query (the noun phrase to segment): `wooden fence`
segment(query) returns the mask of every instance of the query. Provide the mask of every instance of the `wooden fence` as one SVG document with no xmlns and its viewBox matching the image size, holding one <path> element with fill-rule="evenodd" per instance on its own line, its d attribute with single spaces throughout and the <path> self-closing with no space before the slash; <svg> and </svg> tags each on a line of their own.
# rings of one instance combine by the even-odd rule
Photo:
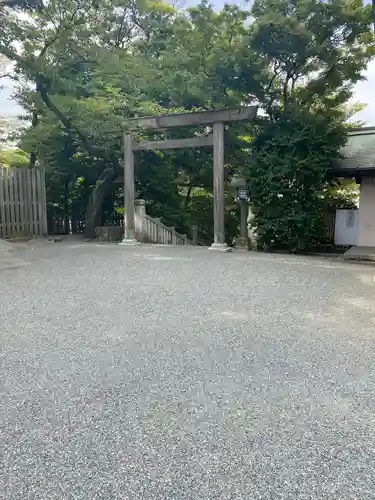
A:
<svg viewBox="0 0 375 500">
<path fill-rule="evenodd" d="M 10 239 L 22 237 L 30 237 L 47 236 L 46 200 L 45 179 L 44 170 L 31 170 L 23 168 L 8 168 L 0 166 L 0 239 Z"/>
</svg>

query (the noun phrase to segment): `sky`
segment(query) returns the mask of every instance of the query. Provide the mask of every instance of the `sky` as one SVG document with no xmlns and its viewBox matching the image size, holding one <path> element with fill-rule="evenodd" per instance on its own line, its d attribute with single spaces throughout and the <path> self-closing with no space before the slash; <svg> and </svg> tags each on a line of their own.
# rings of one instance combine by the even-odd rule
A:
<svg viewBox="0 0 375 500">
<path fill-rule="evenodd" d="M 355 116 L 355 118 L 363 121 L 367 125 L 375 125 L 375 61 L 372 61 L 369 65 L 365 74 L 366 80 L 357 84 L 355 88 L 354 101 L 360 102 L 366 104 L 366 108 Z"/>
<path fill-rule="evenodd" d="M 353 101 L 362 103 L 366 105 L 365 109 L 353 117 L 356 120 L 361 120 L 367 125 L 375 125 L 375 60 L 369 64 L 366 72 L 364 74 L 365 80 L 356 85 L 354 94 Z M 0 79 L 0 85 L 4 87 L 0 89 L 0 116 L 5 117 L 14 116 L 20 114 L 23 110 L 11 99 L 12 89 L 12 81 L 5 79 Z M 217 0 L 212 3 L 219 9 L 224 2 Z M 238 3 L 242 8 L 244 5 L 244 0 L 238 0 L 232 3 Z M 191 4 L 196 2 L 187 2 Z"/>
</svg>

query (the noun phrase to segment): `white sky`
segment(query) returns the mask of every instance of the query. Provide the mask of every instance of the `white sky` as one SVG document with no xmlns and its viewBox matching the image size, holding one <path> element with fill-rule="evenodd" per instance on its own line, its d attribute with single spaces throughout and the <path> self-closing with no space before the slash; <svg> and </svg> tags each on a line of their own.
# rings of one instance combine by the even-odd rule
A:
<svg viewBox="0 0 375 500">
<path fill-rule="evenodd" d="M 369 65 L 367 70 L 365 74 L 367 80 L 360 83 L 356 85 L 355 92 L 354 100 L 363 103 L 367 105 L 365 109 L 354 117 L 363 121 L 368 125 L 375 125 L 375 59 Z"/>
<path fill-rule="evenodd" d="M 364 75 L 366 80 L 356 85 L 355 89 L 355 93 L 353 97 L 353 101 L 366 104 L 366 108 L 355 116 L 354 119 L 363 121 L 367 125 L 375 125 L 375 59 L 369 65 L 367 70 Z M 0 79 L 0 86 L 5 87 L 0 89 L 0 117 L 13 116 L 22 113 L 22 109 L 11 99 L 12 89 L 12 82 L 5 79 Z M 243 8 L 249 7 L 251 0 L 249 2 L 245 0 L 228 0 L 232 3 L 236 3 Z M 213 0 L 213 3 L 216 8 L 221 8 L 225 0 Z M 187 6 L 196 4 L 196 0 L 179 0 Z M 368 3 L 369 0 L 364 0 L 364 3 Z"/>
</svg>

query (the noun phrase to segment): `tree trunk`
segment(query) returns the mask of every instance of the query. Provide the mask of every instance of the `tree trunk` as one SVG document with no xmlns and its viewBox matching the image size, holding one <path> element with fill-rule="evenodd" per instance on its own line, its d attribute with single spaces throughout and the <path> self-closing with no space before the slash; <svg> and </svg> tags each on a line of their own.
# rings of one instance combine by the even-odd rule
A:
<svg viewBox="0 0 375 500">
<path fill-rule="evenodd" d="M 28 169 L 32 169 L 36 168 L 37 155 L 37 151 L 35 150 L 30 152 Z M 38 111 L 34 110 L 32 114 L 32 128 L 36 128 L 37 127 L 39 122 Z"/>
<path fill-rule="evenodd" d="M 107 195 L 113 188 L 113 182 L 118 175 L 118 172 L 113 168 L 106 168 L 102 173 L 97 180 L 96 185 L 91 194 L 86 208 L 85 221 L 85 227 L 84 234 L 85 238 L 90 239 L 95 238 L 95 229 L 100 223 L 103 203 Z"/>
</svg>

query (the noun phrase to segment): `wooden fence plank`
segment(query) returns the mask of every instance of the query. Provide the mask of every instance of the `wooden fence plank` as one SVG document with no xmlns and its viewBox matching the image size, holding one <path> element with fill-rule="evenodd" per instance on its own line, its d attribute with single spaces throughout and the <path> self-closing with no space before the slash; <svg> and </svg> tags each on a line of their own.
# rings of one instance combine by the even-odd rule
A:
<svg viewBox="0 0 375 500">
<path fill-rule="evenodd" d="M 20 231 L 22 235 L 23 236 L 27 236 L 27 234 L 25 234 L 25 223 L 24 214 L 25 210 L 24 205 L 25 207 L 24 190 L 24 178 L 23 169 L 18 169 L 17 174 L 18 178 L 17 183 L 18 181 L 19 203 L 20 225 Z"/>
<path fill-rule="evenodd" d="M 17 225 L 15 211 L 15 206 L 14 183 L 14 169 L 10 168 L 8 168 L 9 174 L 9 211 L 11 223 L 11 230 L 12 236 L 13 238 L 17 237 Z"/>
<path fill-rule="evenodd" d="M 23 169 L 21 174 L 20 172 L 21 185 L 22 207 L 22 211 L 23 225 L 22 223 L 23 231 L 23 235 L 27 238 L 30 234 L 30 229 L 28 215 L 29 217 L 28 210 L 28 194 L 27 179 L 28 171 Z"/>
<path fill-rule="evenodd" d="M 20 183 L 19 190 L 20 188 L 21 208 L 20 206 L 21 212 L 22 222 L 21 227 L 22 225 L 22 234 L 26 237 L 28 236 L 29 232 L 28 233 L 29 230 L 27 222 L 27 198 L 26 177 L 27 171 L 22 170 L 19 174 L 19 179 Z"/>
<path fill-rule="evenodd" d="M 44 168 L 41 172 L 41 192 L 42 214 L 42 236 L 47 236 L 48 232 L 47 219 L 47 213 L 46 192 L 46 173 Z"/>
<path fill-rule="evenodd" d="M 18 176 L 16 167 L 13 171 L 12 179 L 13 185 L 13 197 L 14 215 L 14 219 L 15 229 L 16 235 L 21 236 L 20 225 L 19 207 L 20 208 L 19 202 L 18 183 Z"/>
<path fill-rule="evenodd" d="M 21 184 L 22 192 L 22 196 L 23 202 L 22 206 L 23 214 L 23 233 L 25 236 L 29 236 L 30 232 L 29 222 L 28 215 L 28 188 L 27 184 L 28 178 L 27 180 L 28 170 L 24 170 L 21 175 L 22 179 L 22 186 Z"/>
<path fill-rule="evenodd" d="M 4 176 L 3 172 L 4 168 L 0 166 L 0 238 L 5 239 L 5 232 L 6 216 L 5 212 L 4 195 Z"/>
<path fill-rule="evenodd" d="M 10 204 L 11 206 L 10 189 L 9 168 L 6 169 L 5 186 L 5 200 L 7 216 L 7 232 L 8 238 L 13 236 L 13 223 L 11 215 L 11 209 Z"/>
<path fill-rule="evenodd" d="M 8 168 L 7 182 L 8 190 L 8 209 L 9 229 L 9 233 L 11 238 L 15 237 L 14 216 L 12 208 L 13 208 L 12 203 L 13 199 L 12 198 L 12 175 L 11 170 L 12 169 Z"/>
<path fill-rule="evenodd" d="M 24 236 L 23 223 L 23 208 L 22 187 L 22 173 L 23 169 L 17 167 L 16 172 L 16 183 L 17 205 L 17 211 L 18 223 L 19 231 L 20 235 Z"/>
<path fill-rule="evenodd" d="M 39 216 L 38 195 L 38 171 L 34 169 L 35 170 L 32 170 L 33 198 L 33 208 L 34 216 L 33 214 L 34 224 L 34 232 L 33 236 L 39 236 Z"/>
<path fill-rule="evenodd" d="M 9 183 L 8 178 L 7 169 L 3 169 L 3 177 L 4 197 L 4 201 L 5 219 L 6 223 L 5 224 L 5 237 L 8 238 L 10 237 L 12 232 L 11 229 L 11 224 L 9 212 Z"/>
<path fill-rule="evenodd" d="M 17 185 L 19 205 L 18 209 L 20 234 L 23 236 L 27 236 L 25 228 L 25 208 L 24 185 L 24 170 L 20 168 L 17 171 Z"/>
<path fill-rule="evenodd" d="M 30 230 L 28 216 L 28 194 L 27 179 L 27 175 L 28 171 L 27 170 L 23 170 L 22 174 L 20 176 L 22 179 L 21 190 L 22 188 L 22 196 L 23 204 L 22 202 L 23 220 L 23 233 L 26 238 L 30 235 Z"/>
<path fill-rule="evenodd" d="M 35 173 L 34 170 L 29 170 L 30 175 L 31 195 L 31 214 L 32 232 L 32 236 L 34 237 L 37 231 L 37 215 L 35 203 L 36 195 L 35 177 Z"/>
<path fill-rule="evenodd" d="M 35 178 L 35 174 L 34 170 L 29 170 L 30 183 L 31 201 L 30 206 L 31 220 L 31 224 L 32 230 L 30 235 L 35 236 L 37 229 L 35 222 L 36 221 L 35 202 L 36 195 L 35 188 L 35 184 L 34 180 Z"/>
<path fill-rule="evenodd" d="M 4 200 L 6 219 L 6 236 L 7 238 L 11 236 L 11 225 L 9 207 L 9 188 L 8 173 L 6 168 L 4 175 L 3 180 L 4 178 Z"/>
<path fill-rule="evenodd" d="M 23 236 L 36 236 L 47 235 L 46 193 L 45 186 L 45 176 L 43 171 L 0 167 L 0 238 L 9 238 Z"/>
<path fill-rule="evenodd" d="M 17 222 L 16 217 L 15 202 L 15 198 L 14 187 L 15 181 L 14 177 L 15 177 L 14 169 L 12 168 L 8 168 L 9 174 L 9 187 L 10 209 L 10 215 L 12 222 L 13 232 L 12 230 L 13 237 L 17 237 Z"/>
<path fill-rule="evenodd" d="M 35 206 L 36 210 L 37 228 L 37 235 L 35 236 L 41 236 L 42 232 L 42 220 L 41 199 L 40 178 L 40 171 L 38 170 L 34 170 L 34 180 L 36 193 Z"/>
<path fill-rule="evenodd" d="M 13 172 L 13 202 L 14 206 L 15 222 L 15 231 L 17 235 L 21 235 L 20 224 L 20 204 L 19 195 L 18 170 L 20 169 L 14 169 Z"/>
<path fill-rule="evenodd" d="M 33 233 L 32 233 L 34 237 L 39 235 L 39 227 L 38 214 L 37 197 L 37 193 L 36 189 L 37 185 L 36 170 L 30 170 L 31 175 L 32 189 L 32 203 L 33 225 Z"/>
<path fill-rule="evenodd" d="M 33 215 L 32 210 L 32 198 L 31 175 L 31 171 L 27 169 L 25 174 L 26 180 L 26 189 L 27 193 L 26 198 L 27 216 L 27 220 L 29 236 L 33 236 L 33 229 L 34 231 L 32 220 Z"/>
</svg>

